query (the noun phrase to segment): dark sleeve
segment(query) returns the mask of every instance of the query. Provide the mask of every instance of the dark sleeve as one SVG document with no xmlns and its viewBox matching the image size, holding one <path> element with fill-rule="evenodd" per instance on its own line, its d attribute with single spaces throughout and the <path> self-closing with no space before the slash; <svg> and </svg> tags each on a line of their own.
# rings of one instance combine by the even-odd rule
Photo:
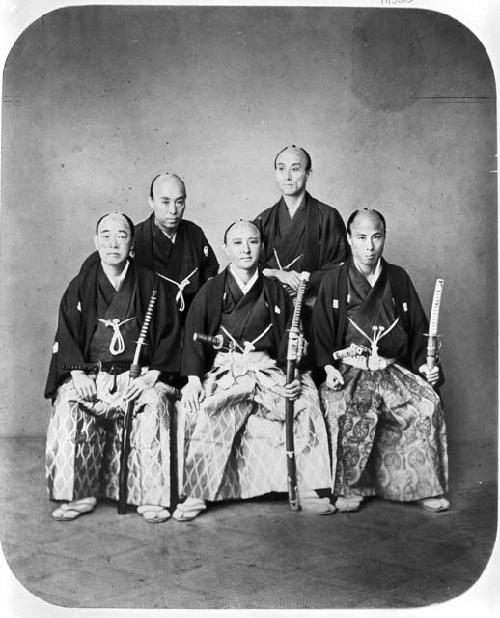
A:
<svg viewBox="0 0 500 618">
<path fill-rule="evenodd" d="M 426 362 L 426 356 L 427 340 L 425 336 L 428 331 L 429 326 L 428 321 L 415 288 L 410 278 L 404 270 L 404 273 L 407 293 L 409 313 L 408 346 L 410 367 L 412 371 L 418 374 L 418 369 L 422 364 Z"/>
<path fill-rule="evenodd" d="M 84 352 L 81 348 L 81 328 L 82 328 L 79 296 L 77 283 L 73 280 L 68 287 L 64 294 L 59 307 L 58 322 L 44 395 L 48 399 L 55 397 L 57 389 L 70 373 L 62 367 L 67 364 L 79 364 L 85 362 Z"/>
<path fill-rule="evenodd" d="M 159 370 L 163 380 L 168 381 L 171 374 L 179 374 L 180 366 L 181 331 L 179 315 L 175 301 L 166 283 L 160 277 L 155 277 L 158 295 L 153 315 L 152 326 L 150 333 L 151 350 L 150 369 Z"/>
<path fill-rule="evenodd" d="M 100 262 L 100 257 L 98 251 L 94 252 L 88 256 L 82 264 L 80 269 L 80 273 L 84 273 L 90 269 L 88 268 L 90 268 L 98 262 Z"/>
<path fill-rule="evenodd" d="M 347 244 L 346 230 L 344 222 L 340 214 L 335 208 L 327 207 L 328 209 L 321 226 L 321 243 L 320 252 L 321 266 L 319 270 L 311 272 L 309 283 L 310 294 L 317 294 L 322 280 L 327 272 L 335 266 L 345 261 L 348 255 Z"/>
<path fill-rule="evenodd" d="M 333 275 L 328 274 L 321 283 L 314 306 L 312 317 L 312 337 L 313 357 L 317 366 L 321 367 L 337 364 L 333 361 L 332 354 L 335 350 L 336 340 L 336 326 L 334 318 L 334 313 L 332 308 L 333 294 L 332 289 Z"/>
<path fill-rule="evenodd" d="M 267 264 L 267 239 L 265 233 L 265 228 L 264 219 L 269 209 L 262 212 L 252 221 L 256 226 L 259 230 L 262 242 L 260 255 L 259 258 L 259 267 L 262 269 L 266 268 Z"/>
<path fill-rule="evenodd" d="M 201 265 L 202 265 L 200 276 L 200 285 L 204 284 L 209 279 L 216 275 L 219 269 L 219 264 L 215 254 L 204 233 L 202 231 L 202 237 L 201 241 L 202 251 Z"/>
<path fill-rule="evenodd" d="M 194 298 L 188 311 L 184 327 L 181 364 L 181 376 L 197 375 L 201 380 L 209 368 L 213 359 L 213 352 L 206 346 L 198 342 L 193 341 L 193 334 L 196 332 L 204 334 L 213 334 L 208 332 L 208 299 L 210 282 L 201 288 Z"/>
</svg>

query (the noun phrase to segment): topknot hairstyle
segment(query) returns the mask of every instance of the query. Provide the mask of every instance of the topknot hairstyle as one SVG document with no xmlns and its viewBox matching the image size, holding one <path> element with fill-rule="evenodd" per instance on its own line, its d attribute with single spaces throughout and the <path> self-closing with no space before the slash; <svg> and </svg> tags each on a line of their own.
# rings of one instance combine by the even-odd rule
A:
<svg viewBox="0 0 500 618">
<path fill-rule="evenodd" d="M 177 174 L 169 171 L 165 171 L 156 175 L 153 179 L 150 186 L 150 198 L 153 199 L 154 186 L 157 180 L 162 177 L 168 177 L 177 179 L 182 185 L 185 196 L 186 192 L 185 184 L 182 178 Z"/>
<path fill-rule="evenodd" d="M 368 208 L 364 208 L 362 209 L 358 209 L 353 212 L 348 218 L 346 226 L 348 234 L 351 234 L 351 227 L 354 220 L 357 215 L 361 213 L 366 212 L 371 213 L 377 216 L 382 224 L 385 235 L 386 231 L 386 224 L 384 216 L 377 210 Z"/>
<path fill-rule="evenodd" d="M 127 214 L 117 211 L 112 211 L 107 213 L 106 213 L 99 218 L 96 224 L 95 230 L 97 235 L 98 231 L 99 225 L 104 218 L 110 215 L 118 215 L 123 216 L 127 223 L 129 227 L 132 240 L 135 238 L 135 226 L 133 222 Z"/>
<path fill-rule="evenodd" d="M 306 158 L 306 171 L 310 171 L 312 167 L 312 161 L 311 157 L 307 151 L 303 148 L 299 146 L 293 144 L 288 146 L 287 146 L 277 153 L 274 160 L 274 169 L 276 169 L 277 165 L 277 160 L 280 155 L 281 154 L 287 150 L 292 148 L 297 149 L 302 151 Z"/>
</svg>

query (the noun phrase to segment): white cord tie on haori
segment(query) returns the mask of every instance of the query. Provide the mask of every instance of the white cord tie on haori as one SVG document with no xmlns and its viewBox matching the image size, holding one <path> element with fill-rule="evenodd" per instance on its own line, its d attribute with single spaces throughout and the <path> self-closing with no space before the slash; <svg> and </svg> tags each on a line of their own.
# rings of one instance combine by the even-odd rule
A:
<svg viewBox="0 0 500 618">
<path fill-rule="evenodd" d="M 109 346 L 109 350 L 112 355 L 118 355 L 125 351 L 125 342 L 122 334 L 120 330 L 120 327 L 127 322 L 136 318 L 129 318 L 121 321 L 117 318 L 114 319 L 99 319 L 100 323 L 101 322 L 107 327 L 109 326 L 113 328 L 113 335 Z"/>
<path fill-rule="evenodd" d="M 161 274 L 156 273 L 161 277 L 178 287 L 178 292 L 175 298 L 178 305 L 179 311 L 184 311 L 185 307 L 185 302 L 184 298 L 183 293 L 184 288 L 190 283 L 190 278 L 197 272 L 198 268 L 197 266 L 192 272 L 183 279 L 180 283 Z"/>
<path fill-rule="evenodd" d="M 247 353 L 255 349 L 255 343 L 262 339 L 272 327 L 272 323 L 269 323 L 267 327 L 254 339 L 250 342 L 245 340 L 243 343 L 243 347 L 239 344 L 233 336 L 225 327 L 221 325 L 221 329 L 234 345 L 234 349 L 238 348 L 241 353 Z"/>
<path fill-rule="evenodd" d="M 302 256 L 302 254 L 299 255 L 295 258 L 288 264 L 284 266 L 282 266 L 275 248 L 273 248 L 273 251 L 279 270 L 286 270 L 288 269 L 299 260 Z"/>
<path fill-rule="evenodd" d="M 395 327 L 399 320 L 398 318 L 386 329 L 382 326 L 372 326 L 373 333 L 374 333 L 372 338 L 364 332 L 350 317 L 348 320 L 356 330 L 366 338 L 370 343 L 371 349 L 370 356 L 368 360 L 368 369 L 375 370 L 382 368 L 384 364 L 383 359 L 380 358 L 378 354 L 378 342 L 385 336 Z"/>
<path fill-rule="evenodd" d="M 220 328 L 233 345 L 227 352 L 218 352 L 214 362 L 215 373 L 220 387 L 224 389 L 232 387 L 242 376 L 252 376 L 263 391 L 272 391 L 282 396 L 281 388 L 276 389 L 275 378 L 271 378 L 269 372 L 276 369 L 276 361 L 270 357 L 265 351 L 255 351 L 255 345 L 272 327 L 272 322 L 252 341 L 244 341 L 242 347 L 233 336 L 222 324 Z"/>
</svg>

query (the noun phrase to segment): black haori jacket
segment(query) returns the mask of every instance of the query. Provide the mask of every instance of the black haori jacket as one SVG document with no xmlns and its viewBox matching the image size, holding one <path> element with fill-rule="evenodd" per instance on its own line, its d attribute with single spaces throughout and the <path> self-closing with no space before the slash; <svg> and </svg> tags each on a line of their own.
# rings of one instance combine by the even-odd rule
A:
<svg viewBox="0 0 500 618">
<path fill-rule="evenodd" d="M 302 258 L 290 269 L 298 272 L 307 271 L 311 273 L 308 288 L 309 295 L 316 295 L 322 279 L 328 270 L 345 260 L 347 256 L 346 230 L 342 217 L 336 209 L 319 201 L 306 192 L 304 200 L 295 213 L 288 230 L 284 232 L 286 227 L 280 217 L 287 208 L 283 198 L 273 206 L 263 211 L 254 221 L 261 233 L 263 244 L 261 267 L 278 268 L 273 251 L 275 247 L 283 267 L 302 253 Z"/>
<path fill-rule="evenodd" d="M 196 375 L 201 378 L 211 369 L 216 353 L 211 347 L 193 342 L 193 334 L 196 332 L 213 336 L 217 334 L 221 323 L 222 305 L 228 268 L 207 282 L 200 290 L 192 303 L 185 323 L 181 367 L 182 376 Z M 269 311 L 269 320 L 273 325 L 270 331 L 273 339 L 272 349 L 268 354 L 276 360 L 278 365 L 283 367 L 286 363 L 287 343 L 287 326 L 292 317 L 293 305 L 280 283 L 261 274 L 264 292 L 264 299 Z"/>
<path fill-rule="evenodd" d="M 194 223 L 188 220 L 182 219 L 178 227 L 175 244 L 182 245 L 182 256 L 176 256 L 178 259 L 169 258 L 164 265 L 165 272 L 160 272 L 178 281 L 188 275 L 196 266 L 198 270 L 191 278 L 192 286 L 195 291 L 210 278 L 217 274 L 219 265 L 215 255 L 202 229 Z M 153 214 L 149 218 L 136 225 L 134 246 L 137 260 L 145 266 L 154 269 L 153 242 L 153 237 L 155 226 Z"/>
<path fill-rule="evenodd" d="M 347 305 L 349 261 L 336 267 L 324 277 L 315 305 L 312 318 L 313 330 L 314 353 L 317 365 L 323 367 L 328 364 L 333 364 L 332 353 L 345 347 L 345 336 L 347 320 Z M 408 355 L 404 358 L 398 358 L 397 362 L 417 374 L 418 369 L 426 360 L 427 338 L 423 335 L 428 332 L 428 322 L 415 289 L 408 275 L 404 269 L 396 265 L 388 263 L 382 259 L 382 268 L 386 269 L 388 278 L 395 303 L 395 312 L 408 338 Z"/>
<path fill-rule="evenodd" d="M 72 280 L 63 296 L 60 304 L 58 324 L 49 371 L 44 394 L 46 398 L 54 398 L 58 388 L 70 373 L 62 367 L 65 365 L 90 362 L 89 354 L 91 341 L 97 325 L 96 305 L 97 293 L 97 274 L 101 262 L 94 262 Z M 161 371 L 161 379 L 168 381 L 170 374 L 178 374 L 180 365 L 180 350 L 181 340 L 179 319 L 174 300 L 165 282 L 158 277 L 156 273 L 130 260 L 129 270 L 133 277 L 133 297 L 132 304 L 139 330 L 141 328 L 153 289 L 157 289 L 158 295 L 147 337 L 149 362 L 149 368 Z"/>
<path fill-rule="evenodd" d="M 180 221 L 175 244 L 170 243 L 164 236 L 163 242 L 170 247 L 165 254 L 154 256 L 155 234 L 163 235 L 154 224 L 154 214 L 135 226 L 134 253 L 136 262 L 152 270 L 156 270 L 160 274 L 180 283 L 187 276 L 191 274 L 190 280 L 183 293 L 185 299 L 186 309 L 181 315 L 184 319 L 192 299 L 200 287 L 210 278 L 217 274 L 219 265 L 215 255 L 202 229 L 194 223 L 184 219 Z M 81 273 L 100 260 L 98 252 L 94 252 L 86 259 L 81 268 Z M 175 296 L 178 291 L 178 287 L 170 282 L 166 282 L 171 292 Z"/>
</svg>

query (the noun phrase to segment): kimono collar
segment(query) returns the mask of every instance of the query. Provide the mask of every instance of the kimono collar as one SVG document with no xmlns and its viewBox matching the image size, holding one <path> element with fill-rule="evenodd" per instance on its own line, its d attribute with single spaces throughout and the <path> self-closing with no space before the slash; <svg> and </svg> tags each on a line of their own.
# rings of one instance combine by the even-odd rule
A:
<svg viewBox="0 0 500 618">
<path fill-rule="evenodd" d="M 373 273 L 370 279 L 364 274 L 359 266 L 353 256 L 353 262 L 357 270 L 361 273 L 371 286 L 373 288 L 380 275 L 382 268 L 381 259 L 380 257 L 376 265 Z"/>
<path fill-rule="evenodd" d="M 109 270 L 106 264 L 101 261 L 101 266 L 107 278 L 115 290 L 119 291 L 127 274 L 128 269 L 130 261 L 128 259 L 122 272 L 119 276 L 114 276 Z"/>
<path fill-rule="evenodd" d="M 169 239 L 174 245 L 179 229 L 178 227 L 176 231 L 172 236 L 167 235 L 159 226 L 156 222 L 155 220 L 154 213 L 150 216 L 152 233 L 162 237 Z"/>
<path fill-rule="evenodd" d="M 292 219 L 295 214 L 301 207 L 305 205 L 306 201 L 306 191 L 304 190 L 302 197 L 293 210 L 292 212 L 283 195 L 282 198 L 283 202 L 289 214 L 291 219 Z"/>
<path fill-rule="evenodd" d="M 244 295 L 250 290 L 257 280 L 259 275 L 258 269 L 257 268 L 254 274 L 246 284 L 241 279 L 237 274 L 232 264 L 229 265 L 229 270 L 234 278 L 239 288 Z"/>
</svg>

